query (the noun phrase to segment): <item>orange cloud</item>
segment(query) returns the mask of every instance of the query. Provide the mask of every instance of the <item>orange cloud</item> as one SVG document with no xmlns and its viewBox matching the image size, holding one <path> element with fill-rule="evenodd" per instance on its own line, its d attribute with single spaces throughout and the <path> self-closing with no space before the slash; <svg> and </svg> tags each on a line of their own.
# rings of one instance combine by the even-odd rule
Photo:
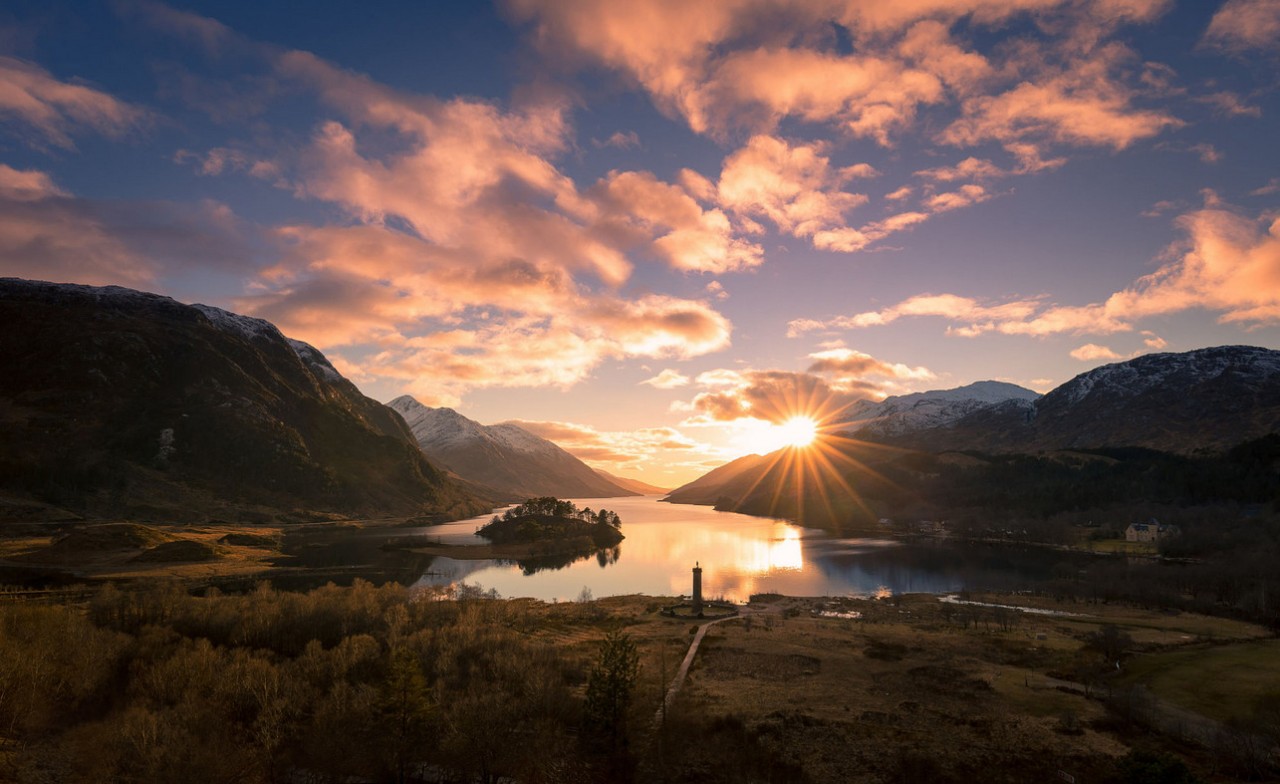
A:
<svg viewBox="0 0 1280 784">
<path fill-rule="evenodd" d="M 161 274 L 185 267 L 208 269 L 246 267 L 248 254 L 241 224 L 226 206 L 209 201 L 192 205 L 163 202 L 136 203 L 125 201 L 102 203 L 79 198 L 58 186 L 44 171 L 16 169 L 0 163 L 0 274 L 55 281 L 91 284 L 151 285 Z"/>
<path fill-rule="evenodd" d="M 646 90 L 661 110 L 684 119 L 693 131 L 727 138 L 733 129 L 769 134 L 786 118 L 829 125 L 847 135 L 871 138 L 886 146 L 914 125 L 919 108 L 958 101 L 964 114 L 941 135 L 946 143 L 972 145 L 991 140 L 1025 145 L 1031 137 L 1059 143 L 1122 148 L 1180 123 L 1166 113 L 1136 108 L 1120 67 L 1130 56 L 1126 48 L 1108 41 L 1120 25 L 1151 22 L 1169 7 L 1169 0 L 912 0 L 890 3 L 815 2 L 796 5 L 756 0 L 698 3 L 513 0 L 509 4 L 516 18 L 533 23 L 535 40 L 546 55 L 578 64 L 599 64 L 620 72 Z M 970 27 L 1000 27 L 1019 15 L 1033 19 L 1043 35 L 1016 38 L 993 60 L 952 35 L 963 19 Z M 852 52 L 841 51 L 831 32 L 838 24 L 856 41 Z"/>
<path fill-rule="evenodd" d="M 950 167 L 938 167 L 915 172 L 916 176 L 940 182 L 951 182 L 959 180 L 988 179 L 1006 176 L 1007 172 L 994 164 L 989 160 L 969 157 Z"/>
<path fill-rule="evenodd" d="M 690 384 L 690 378 L 673 369 L 667 368 L 662 371 L 656 376 L 641 381 L 640 384 L 648 385 L 658 389 L 672 389 Z"/>
<path fill-rule="evenodd" d="M 1211 194 L 1207 207 L 1182 215 L 1176 222 L 1187 238 L 1169 249 L 1169 262 L 1101 302 L 1078 306 L 1047 304 L 1041 299 L 1022 299 L 991 305 L 953 294 L 915 296 L 889 308 L 825 320 L 803 319 L 791 322 L 788 334 L 794 336 L 817 330 L 859 328 L 887 324 L 906 316 L 938 316 L 952 322 L 947 334 L 969 337 L 991 332 L 1014 335 L 1044 336 L 1054 334 L 1109 334 L 1133 330 L 1136 320 L 1194 309 L 1218 311 L 1220 322 L 1251 326 L 1280 323 L 1280 220 L 1268 214 L 1254 220 L 1222 207 Z M 1149 348 L 1163 348 L 1165 341 L 1145 331 Z M 1098 359 L 1098 346 L 1077 348 Z"/>
<path fill-rule="evenodd" d="M 565 422 L 512 420 L 511 423 L 551 441 L 580 459 L 590 463 L 608 463 L 608 470 L 642 469 L 655 462 L 670 463 L 673 451 L 683 460 L 700 455 L 717 455 L 717 450 L 688 437 L 677 429 L 668 427 L 644 428 L 631 431 L 601 431 L 586 425 Z"/>
<path fill-rule="evenodd" d="M 1113 71 L 1132 54 L 1122 46 L 1110 45 L 1083 58 L 1074 60 L 1057 73 L 1050 72 L 1033 81 L 1024 81 L 1001 94 L 976 96 L 962 102 L 962 115 L 941 134 L 941 140 L 948 144 L 973 145 L 990 140 L 1009 143 L 1031 138 L 1045 138 L 1059 143 L 1124 149 L 1136 141 L 1152 137 L 1169 128 L 1182 126 L 1182 121 L 1164 112 L 1134 108 L 1133 91 L 1114 78 Z"/>
<path fill-rule="evenodd" d="M 1070 356 L 1075 359 L 1082 361 L 1091 361 L 1101 359 L 1121 359 L 1121 356 L 1108 347 L 1101 345 L 1090 343 L 1081 346 L 1071 351 Z"/>
<path fill-rule="evenodd" d="M 633 255 L 648 256 L 680 271 L 723 273 L 761 264 L 761 247 L 743 239 L 721 207 L 704 207 L 689 185 L 663 182 L 648 172 L 615 171 L 583 190 L 553 162 L 571 146 L 565 101 L 541 92 L 509 108 L 471 99 L 440 100 L 402 93 L 303 52 L 272 52 L 276 76 L 313 92 L 335 113 L 301 150 L 269 160 L 218 147 L 205 155 L 181 154 L 210 175 L 238 169 L 269 178 L 301 197 L 335 205 L 347 213 L 346 225 L 287 225 L 274 230 L 279 261 L 259 272 L 235 304 L 241 310 L 270 319 L 288 333 L 325 348 L 346 347 L 337 355 L 358 379 L 390 379 L 422 399 L 453 404 L 469 389 L 498 386 L 571 385 L 588 377 L 603 360 L 637 357 L 683 359 L 727 347 L 732 325 L 706 301 L 621 292 L 633 272 Z"/>
<path fill-rule="evenodd" d="M 263 272 L 251 292 L 236 301 L 237 308 L 277 323 L 285 332 L 322 346 L 378 346 L 371 359 L 349 360 L 364 374 L 400 380 L 414 393 L 453 404 L 466 389 L 493 386 L 570 385 L 584 379 L 605 358 L 644 357 L 684 358 L 721 349 L 729 343 L 730 322 L 705 303 L 656 295 L 622 298 L 582 287 L 564 268 L 518 260 L 475 262 L 460 254 L 384 226 L 292 227 L 279 231 L 285 250 L 281 263 Z"/>
<path fill-rule="evenodd" d="M 933 372 L 923 367 L 912 367 L 899 363 L 890 363 L 882 361 L 862 352 L 840 347 L 817 352 L 809 355 L 813 361 L 807 372 L 834 376 L 841 378 L 862 378 L 870 376 L 877 376 L 889 378 L 917 380 L 931 379 L 936 377 Z"/>
<path fill-rule="evenodd" d="M 666 260 L 673 268 L 686 271 L 720 273 L 758 266 L 764 260 L 760 246 L 735 237 L 728 218 L 718 209 L 704 211 L 682 187 L 661 182 L 648 172 L 619 172 L 613 171 L 592 192 L 606 211 L 597 225 L 609 225 L 619 232 L 636 227 L 644 238 L 651 238 L 649 247 L 654 254 Z"/>
<path fill-rule="evenodd" d="M 47 173 L 36 170 L 18 170 L 0 162 L 0 199 L 17 202 L 33 202 L 58 197 L 70 196 L 55 184 Z"/>
<path fill-rule="evenodd" d="M 1205 43 L 1238 53 L 1254 49 L 1272 49 L 1280 47 L 1280 0 L 1227 0 L 1212 18 L 1204 36 Z"/>
<path fill-rule="evenodd" d="M 811 354 L 812 363 L 806 373 L 778 370 L 744 370 L 718 369 L 700 374 L 695 382 L 706 389 L 691 400 L 674 405 L 673 409 L 691 414 L 683 423 L 690 426 L 711 426 L 749 420 L 780 423 L 796 416 L 810 416 L 820 423 L 834 421 L 850 406 L 859 400 L 883 398 L 888 390 L 896 391 L 900 386 L 894 382 L 933 379 L 935 375 L 926 368 L 887 362 L 863 353 L 840 347 Z"/>
<path fill-rule="evenodd" d="M 74 148 L 72 133 L 86 129 L 112 137 L 118 137 L 145 124 L 150 116 L 146 111 L 117 99 L 106 93 L 85 85 L 60 81 L 40 66 L 11 57 L 0 56 L 0 119 L 9 119 L 25 129 L 27 140 L 39 148 L 48 145 L 69 149 Z"/>
<path fill-rule="evenodd" d="M 782 231 L 797 237 L 811 238 L 816 247 L 833 250 L 856 250 L 866 243 L 845 225 L 845 213 L 866 202 L 867 196 L 840 191 L 842 184 L 865 171 L 857 167 L 841 169 L 832 166 L 819 144 L 791 144 L 781 139 L 762 135 L 753 137 L 746 145 L 725 159 L 716 191 L 719 204 L 738 214 L 768 218 Z"/>
</svg>

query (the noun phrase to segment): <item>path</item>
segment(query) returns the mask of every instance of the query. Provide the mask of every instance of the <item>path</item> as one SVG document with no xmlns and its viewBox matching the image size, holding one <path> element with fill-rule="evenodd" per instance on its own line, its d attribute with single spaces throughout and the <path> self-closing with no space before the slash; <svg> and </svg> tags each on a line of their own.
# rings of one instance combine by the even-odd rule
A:
<svg viewBox="0 0 1280 784">
<path fill-rule="evenodd" d="M 654 719 L 655 729 L 661 726 L 665 710 L 673 703 L 695 658 L 701 642 L 705 636 L 707 629 L 712 625 L 726 621 L 738 619 L 763 612 L 744 605 L 739 610 L 738 614 L 724 617 L 702 623 L 698 628 L 693 640 L 656 713 Z"/>
</svg>

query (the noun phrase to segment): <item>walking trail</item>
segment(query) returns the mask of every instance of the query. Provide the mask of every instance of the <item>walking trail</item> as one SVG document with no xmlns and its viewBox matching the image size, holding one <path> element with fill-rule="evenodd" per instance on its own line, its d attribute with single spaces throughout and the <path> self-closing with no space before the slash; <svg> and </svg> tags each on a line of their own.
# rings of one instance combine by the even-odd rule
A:
<svg viewBox="0 0 1280 784">
<path fill-rule="evenodd" d="M 674 701 L 682 686 L 708 628 L 712 625 L 726 621 L 738 619 L 772 611 L 758 609 L 748 606 L 742 606 L 737 614 L 705 622 L 700 624 L 687 652 L 666 693 L 655 715 L 654 720 L 655 727 L 661 726 L 665 711 Z"/>
</svg>

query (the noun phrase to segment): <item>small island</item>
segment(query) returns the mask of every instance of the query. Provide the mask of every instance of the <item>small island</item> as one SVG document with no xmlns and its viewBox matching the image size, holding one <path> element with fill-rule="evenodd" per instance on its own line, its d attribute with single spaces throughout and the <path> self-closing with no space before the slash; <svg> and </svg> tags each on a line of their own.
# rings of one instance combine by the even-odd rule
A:
<svg viewBox="0 0 1280 784">
<path fill-rule="evenodd" d="M 498 545 L 550 542 L 566 545 L 575 544 L 571 549 L 577 550 L 614 547 L 625 538 L 620 531 L 621 521 L 616 513 L 603 509 L 594 512 L 590 507 L 579 509 L 571 502 L 549 497 L 540 497 L 529 500 L 508 510 L 502 516 L 494 516 L 490 523 L 478 529 L 477 534 Z"/>
<path fill-rule="evenodd" d="M 418 538 L 394 539 L 383 546 L 389 549 L 404 549 L 423 554 L 445 556 L 460 560 L 493 559 L 515 563 L 528 574 L 545 569 L 558 569 L 594 554 L 602 565 L 616 561 L 619 555 L 621 541 L 625 538 L 620 529 L 622 521 L 616 513 L 605 509 L 579 508 L 571 502 L 547 496 L 528 500 L 507 510 L 476 531 L 476 535 L 488 540 L 489 544 L 465 545 L 445 545 Z"/>
</svg>

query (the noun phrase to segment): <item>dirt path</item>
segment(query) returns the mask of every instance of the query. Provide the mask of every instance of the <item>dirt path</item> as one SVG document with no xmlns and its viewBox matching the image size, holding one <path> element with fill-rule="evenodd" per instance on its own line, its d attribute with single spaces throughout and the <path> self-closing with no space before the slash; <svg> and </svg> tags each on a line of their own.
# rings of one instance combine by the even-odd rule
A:
<svg viewBox="0 0 1280 784">
<path fill-rule="evenodd" d="M 680 666 L 668 688 L 654 718 L 655 727 L 660 727 L 666 708 L 672 704 L 680 689 L 695 658 L 700 645 L 709 627 L 718 623 L 743 617 L 747 614 L 754 614 L 749 610 L 744 608 L 743 614 L 729 616 L 705 622 L 700 625 Z"/>
</svg>

